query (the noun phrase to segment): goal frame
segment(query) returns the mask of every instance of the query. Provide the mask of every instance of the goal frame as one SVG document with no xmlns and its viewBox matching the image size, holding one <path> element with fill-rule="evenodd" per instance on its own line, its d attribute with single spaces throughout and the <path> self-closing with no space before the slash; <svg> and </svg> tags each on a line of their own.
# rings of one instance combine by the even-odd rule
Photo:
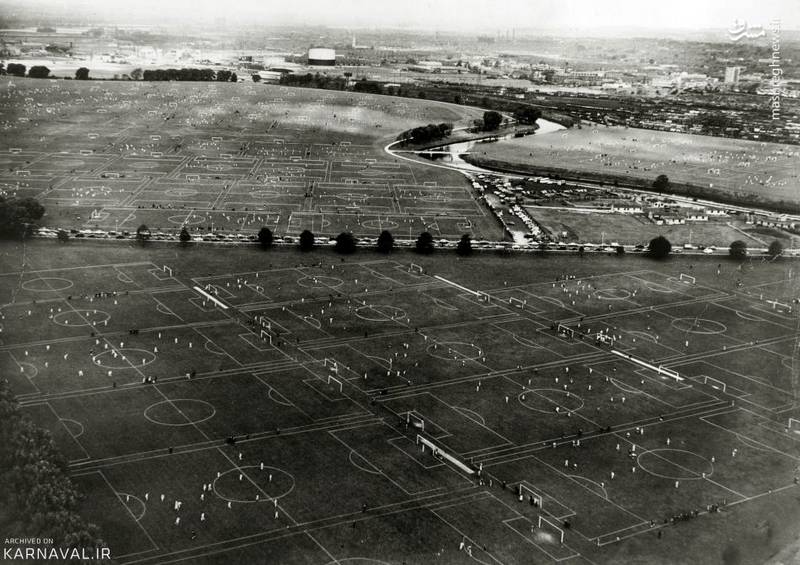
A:
<svg viewBox="0 0 800 565">
<path fill-rule="evenodd" d="M 684 282 L 688 284 L 696 284 L 696 277 L 684 273 L 680 273 L 678 281 Z"/>
<path fill-rule="evenodd" d="M 332 383 L 337 383 L 338 385 L 339 392 L 342 393 L 343 391 L 343 381 L 337 377 L 332 375 L 333 374 L 328 374 L 327 379 L 327 384 L 332 387 Z"/>
<path fill-rule="evenodd" d="M 524 483 L 519 483 L 518 488 L 518 494 L 523 496 L 524 500 L 529 500 L 531 496 L 532 496 L 537 505 L 539 509 L 543 509 L 543 495 L 542 495 Z"/>
<path fill-rule="evenodd" d="M 564 530 L 560 527 L 555 524 L 550 520 L 546 518 L 539 514 L 537 527 L 540 528 L 542 527 L 542 523 L 544 522 L 554 529 L 559 532 L 560 536 L 560 543 L 563 544 L 564 542 Z"/>
<path fill-rule="evenodd" d="M 425 421 L 423 418 L 412 411 L 406 412 L 406 423 L 412 426 L 412 417 L 414 421 L 420 424 L 419 428 L 415 425 L 414 427 L 424 432 L 425 430 Z"/>
<path fill-rule="evenodd" d="M 708 385 L 715 389 L 720 390 L 724 393 L 728 392 L 727 391 L 727 383 L 718 379 L 705 375 L 704 376 L 703 383 Z M 711 384 L 708 383 L 711 381 Z"/>
<path fill-rule="evenodd" d="M 565 334 L 570 339 L 575 339 L 575 330 L 563 324 L 558 323 L 556 328 L 556 332 L 557 336 L 562 336 L 560 335 Z"/>
</svg>

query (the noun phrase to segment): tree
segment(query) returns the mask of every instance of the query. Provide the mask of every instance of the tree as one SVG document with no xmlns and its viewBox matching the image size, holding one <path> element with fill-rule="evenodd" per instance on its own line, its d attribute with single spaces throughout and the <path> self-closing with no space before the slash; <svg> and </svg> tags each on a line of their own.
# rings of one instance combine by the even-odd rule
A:
<svg viewBox="0 0 800 565">
<path fill-rule="evenodd" d="M 142 69 L 140 68 L 134 68 L 130 73 L 130 78 L 133 80 L 141 80 L 142 78 Z"/>
<path fill-rule="evenodd" d="M 75 77 L 76 80 L 88 80 L 90 71 L 88 68 L 84 67 L 80 67 L 80 68 L 76 70 Z"/>
<path fill-rule="evenodd" d="M 261 81 L 261 76 L 257 74 L 253 74 L 251 77 L 253 82 L 257 82 L 256 83 Z"/>
<path fill-rule="evenodd" d="M 315 244 L 314 239 L 314 234 L 308 230 L 304 230 L 299 237 L 299 249 L 304 252 L 312 250 Z"/>
<path fill-rule="evenodd" d="M 387 254 L 393 251 L 394 245 L 394 239 L 391 233 L 387 230 L 383 230 L 379 235 L 377 239 L 377 248 L 379 252 Z"/>
<path fill-rule="evenodd" d="M 69 233 L 65 230 L 62 229 L 57 231 L 57 238 L 60 243 L 64 243 L 68 242 L 69 238 Z"/>
<path fill-rule="evenodd" d="M 36 65 L 38 66 L 32 66 L 28 72 L 28 76 L 32 78 L 48 78 L 50 71 L 46 66 Z"/>
<path fill-rule="evenodd" d="M 337 253 L 344 254 L 353 254 L 356 250 L 356 243 L 352 233 L 346 232 L 341 232 L 336 238 L 334 249 Z"/>
<path fill-rule="evenodd" d="M 486 111 L 483 115 L 483 129 L 486 131 L 493 131 L 498 129 L 502 122 L 503 118 L 501 114 L 495 111 Z"/>
<path fill-rule="evenodd" d="M 529 106 L 521 106 L 514 111 L 514 116 L 520 124 L 529 125 L 533 125 L 541 116 L 541 112 L 538 108 L 534 108 Z"/>
<path fill-rule="evenodd" d="M 179 239 L 182 244 L 186 244 L 191 241 L 192 238 L 187 229 L 184 225 L 181 230 L 179 235 Z"/>
<path fill-rule="evenodd" d="M 26 65 L 17 63 L 9 63 L 7 67 L 7 74 L 19 77 L 24 77 L 27 69 Z"/>
<path fill-rule="evenodd" d="M 740 240 L 734 240 L 730 245 L 729 249 L 729 253 L 730 257 L 735 259 L 740 260 L 744 259 L 747 255 L 747 246 L 745 242 Z"/>
<path fill-rule="evenodd" d="M 671 252 L 671 243 L 664 236 L 658 236 L 650 241 L 648 248 L 649 255 L 656 259 L 665 259 Z"/>
<path fill-rule="evenodd" d="M 774 259 L 782 255 L 784 250 L 783 244 L 778 240 L 774 240 L 769 246 L 767 251 L 769 256 Z"/>
<path fill-rule="evenodd" d="M 0 237 L 22 237 L 33 232 L 39 220 L 44 215 L 45 209 L 39 202 L 32 198 L 13 198 L 6 200 L 0 196 Z"/>
<path fill-rule="evenodd" d="M 625 254 L 625 249 L 623 245 L 618 245 L 615 250 L 617 255 L 620 256 Z"/>
<path fill-rule="evenodd" d="M 471 240 L 470 234 L 463 234 L 460 240 L 457 245 L 456 251 L 458 255 L 462 256 L 466 256 L 471 255 L 473 250 Z"/>
<path fill-rule="evenodd" d="M 234 72 L 232 72 L 230 76 L 230 82 L 236 82 L 238 81 L 238 77 L 236 73 Z"/>
<path fill-rule="evenodd" d="M 658 175 L 653 183 L 653 188 L 657 191 L 662 192 L 666 191 L 669 187 L 670 182 L 667 176 L 663 174 Z"/>
<path fill-rule="evenodd" d="M 417 253 L 424 254 L 431 254 L 434 250 L 433 237 L 430 233 L 426 231 L 421 233 L 418 237 L 415 247 Z"/>
<path fill-rule="evenodd" d="M 145 245 L 149 239 L 151 235 L 149 228 L 145 224 L 141 224 L 137 229 L 136 234 L 136 239 L 140 245 Z"/>
<path fill-rule="evenodd" d="M 274 237 L 272 231 L 266 226 L 261 228 L 258 234 L 258 240 L 260 245 L 263 250 L 270 248 L 273 244 Z"/>
</svg>

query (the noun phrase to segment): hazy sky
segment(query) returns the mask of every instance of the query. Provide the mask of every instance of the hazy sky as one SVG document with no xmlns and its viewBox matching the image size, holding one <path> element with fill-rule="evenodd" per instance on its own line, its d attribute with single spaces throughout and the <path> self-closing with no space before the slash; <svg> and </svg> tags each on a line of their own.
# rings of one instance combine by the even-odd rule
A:
<svg viewBox="0 0 800 565">
<path fill-rule="evenodd" d="M 54 5 L 77 12 L 86 9 L 100 15 L 124 21 L 126 14 L 147 15 L 155 21 L 187 15 L 210 18 L 225 16 L 229 22 L 244 21 L 271 24 L 295 24 L 302 23 L 349 27 L 384 26 L 466 31 L 516 28 L 591 29 L 615 27 L 635 27 L 655 29 L 701 29 L 730 27 L 734 19 L 745 20 L 751 25 L 766 25 L 771 18 L 779 18 L 783 29 L 800 29 L 800 0 L 472 0 L 161 0 L 25 0 L 28 6 L 43 6 Z"/>
</svg>

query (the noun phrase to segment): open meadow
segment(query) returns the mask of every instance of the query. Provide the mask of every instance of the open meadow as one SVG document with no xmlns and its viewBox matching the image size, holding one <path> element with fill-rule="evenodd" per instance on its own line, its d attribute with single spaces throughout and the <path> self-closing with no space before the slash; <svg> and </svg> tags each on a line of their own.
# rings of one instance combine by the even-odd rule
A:
<svg viewBox="0 0 800 565">
<path fill-rule="evenodd" d="M 0 370 L 26 415 L 51 432 L 82 495 L 82 514 L 100 527 L 117 563 L 447 564 L 666 563 L 718 564 L 724 555 L 738 554 L 742 563 L 761 563 L 795 539 L 800 517 L 796 479 L 800 455 L 800 421 L 796 405 L 798 352 L 797 267 L 792 261 L 738 263 L 703 257 L 676 257 L 662 263 L 631 255 L 501 255 L 491 251 L 463 259 L 442 251 L 426 257 L 399 251 L 387 256 L 364 250 L 344 259 L 327 249 L 304 252 L 236 247 L 209 253 L 213 246 L 40 241 L 0 244 Z"/>
<path fill-rule="evenodd" d="M 572 174 L 587 173 L 640 180 L 649 186 L 660 175 L 665 175 L 675 184 L 698 186 L 705 190 L 704 196 L 715 194 L 725 199 L 735 198 L 755 204 L 785 202 L 796 206 L 800 201 L 798 159 L 799 155 L 797 146 L 619 127 L 592 125 L 579 129 L 575 128 L 544 136 L 530 136 L 484 145 L 472 153 L 473 162 L 480 164 L 487 161 L 502 162 L 513 168 L 514 164 L 559 169 Z"/>
</svg>

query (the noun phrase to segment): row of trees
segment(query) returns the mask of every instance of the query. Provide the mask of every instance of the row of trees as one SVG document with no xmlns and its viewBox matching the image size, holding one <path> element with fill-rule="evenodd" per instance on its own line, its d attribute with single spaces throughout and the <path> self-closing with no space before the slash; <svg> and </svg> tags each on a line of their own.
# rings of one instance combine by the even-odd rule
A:
<svg viewBox="0 0 800 565">
<path fill-rule="evenodd" d="M 177 69 L 171 68 L 169 69 L 156 69 L 143 71 L 142 75 L 143 81 L 184 81 L 207 82 L 211 81 L 224 82 L 238 82 L 238 77 L 235 72 L 224 70 L 215 71 L 209 68 L 198 69 L 194 68 L 187 68 Z"/>
<path fill-rule="evenodd" d="M 341 254 L 353 254 L 357 248 L 357 241 L 351 232 L 342 232 L 335 238 L 334 251 Z M 416 252 L 427 255 L 433 253 L 435 246 L 434 237 L 428 232 L 421 232 L 415 244 Z M 376 250 L 382 253 L 391 253 L 395 247 L 394 236 L 387 230 L 383 230 L 379 235 L 376 242 Z M 309 230 L 305 230 L 298 236 L 298 248 L 302 251 L 312 251 L 315 246 L 315 235 Z M 259 245 L 265 250 L 273 246 L 274 235 L 268 227 L 262 227 L 258 234 Z M 457 245 L 456 251 L 459 255 L 466 256 L 472 254 L 472 242 L 470 234 L 464 234 Z"/>
<path fill-rule="evenodd" d="M 653 258 L 662 259 L 670 255 L 672 248 L 671 243 L 663 236 L 658 236 L 650 241 L 648 248 L 648 252 Z M 748 248 L 746 243 L 741 240 L 735 240 L 730 244 L 728 252 L 730 257 L 734 259 L 742 260 L 746 258 L 748 253 Z M 774 259 L 780 257 L 784 251 L 784 245 L 778 240 L 774 240 L 768 247 L 767 254 Z"/>
<path fill-rule="evenodd" d="M 437 141 L 447 137 L 452 133 L 453 128 L 453 124 L 449 123 L 442 123 L 438 124 L 429 124 L 425 126 L 416 127 L 401 133 L 397 138 L 399 140 L 421 144 Z"/>
<path fill-rule="evenodd" d="M 93 553 L 92 548 L 106 547 L 96 526 L 85 522 L 78 513 L 79 494 L 68 475 L 66 462 L 55 447 L 49 432 L 36 426 L 21 413 L 9 390 L 5 380 L 0 380 L 0 484 L 0 506 L 6 510 L 0 513 L 0 525 L 8 532 L 25 532 L 26 537 L 53 538 L 53 546 L 65 548 L 84 548 Z"/>
<path fill-rule="evenodd" d="M 655 259 L 664 259 L 672 253 L 672 243 L 663 236 L 658 236 L 650 241 L 647 248 L 648 255 Z M 342 232 L 335 238 L 334 251 L 343 254 L 353 254 L 357 248 L 357 241 L 351 232 Z M 428 232 L 422 232 L 415 243 L 415 251 L 421 254 L 432 254 L 435 248 L 434 237 Z M 379 252 L 388 253 L 394 249 L 394 238 L 388 230 L 383 230 L 376 241 L 376 248 Z M 298 237 L 298 248 L 302 251 L 311 251 L 316 245 L 315 235 L 309 230 L 304 230 Z M 739 239 L 730 244 L 729 253 L 730 257 L 741 260 L 747 257 L 747 244 Z M 456 252 L 462 256 L 469 256 L 473 251 L 472 242 L 470 234 L 464 234 L 456 245 Z M 258 240 L 262 249 L 269 249 L 274 244 L 274 233 L 267 227 L 262 227 L 258 234 Z M 784 251 L 783 243 L 775 239 L 768 248 L 768 255 L 774 259 L 782 255 Z M 137 229 L 136 236 L 140 243 L 144 244 L 150 237 L 150 231 L 146 225 L 142 225 Z M 178 238 L 184 244 L 191 242 L 191 236 L 186 227 L 183 227 Z M 625 251 L 623 246 L 617 246 L 617 254 L 622 255 Z"/>
<path fill-rule="evenodd" d="M 19 77 L 25 77 L 27 69 L 27 76 L 34 78 L 48 78 L 50 75 L 50 70 L 46 66 L 38 65 L 32 66 L 28 71 L 26 65 L 18 63 L 9 63 L 7 67 L 3 67 L 0 63 L 0 74 L 6 74 Z"/>
</svg>

